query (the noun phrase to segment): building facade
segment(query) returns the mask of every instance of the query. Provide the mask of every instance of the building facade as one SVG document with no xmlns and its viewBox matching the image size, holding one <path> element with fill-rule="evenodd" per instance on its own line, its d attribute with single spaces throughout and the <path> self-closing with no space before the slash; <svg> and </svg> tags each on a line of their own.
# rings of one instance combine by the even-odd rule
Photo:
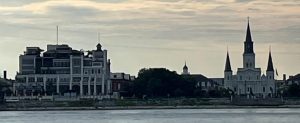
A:
<svg viewBox="0 0 300 123">
<path fill-rule="evenodd" d="M 195 87 L 197 88 L 201 88 L 201 90 L 208 92 L 208 91 L 213 90 L 217 88 L 218 84 L 214 81 L 213 80 L 206 77 L 201 74 L 192 74 L 190 73 L 186 64 L 186 61 L 185 63 L 182 70 L 181 76 L 185 77 L 186 78 L 192 79 L 196 81 L 196 83 Z"/>
<path fill-rule="evenodd" d="M 112 91 L 113 93 L 118 95 L 118 97 L 121 96 L 129 96 L 128 94 L 130 83 L 131 85 L 134 80 L 135 80 L 135 76 L 131 76 L 130 74 L 122 73 L 111 73 L 111 77 L 110 75 L 112 86 Z"/>
<path fill-rule="evenodd" d="M 246 39 L 244 43 L 243 63 L 243 67 L 242 68 L 238 68 L 237 71 L 236 75 L 233 75 L 230 62 L 229 54 L 227 51 L 227 54 L 224 73 L 224 87 L 229 89 L 237 95 L 258 98 L 273 97 L 276 92 L 274 75 L 274 71 L 271 53 L 271 50 L 269 53 L 268 65 L 267 66 L 266 75 L 261 73 L 261 68 L 257 68 L 255 64 L 255 54 L 250 30 L 249 19 L 248 22 L 246 34 Z"/>
<path fill-rule="evenodd" d="M 16 82 L 13 86 L 15 95 L 43 94 L 55 94 L 62 95 L 68 93 L 76 93 L 76 95 L 84 96 L 85 95 L 107 95 L 111 94 L 110 67 L 110 61 L 107 56 L 107 50 L 103 50 L 101 44 L 97 44 L 97 45 L 95 50 L 85 52 L 81 50 L 74 50 L 67 45 L 47 45 L 47 51 L 43 52 L 43 50 L 38 47 L 27 47 L 25 53 L 19 56 L 19 71 L 16 76 Z"/>
</svg>

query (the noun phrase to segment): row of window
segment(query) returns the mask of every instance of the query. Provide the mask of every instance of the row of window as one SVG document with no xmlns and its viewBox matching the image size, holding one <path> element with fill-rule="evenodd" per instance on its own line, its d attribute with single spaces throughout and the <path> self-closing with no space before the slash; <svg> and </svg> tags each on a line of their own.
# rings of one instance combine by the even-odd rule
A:
<svg viewBox="0 0 300 123">
<path fill-rule="evenodd" d="M 253 91 L 251 87 L 247 87 L 247 92 L 253 92 Z M 273 92 L 273 88 L 271 87 L 269 88 L 271 92 Z M 263 86 L 263 92 L 267 91 L 266 90 L 265 86 L 264 88 Z M 234 89 L 235 93 L 237 90 L 236 86 Z"/>
<path fill-rule="evenodd" d="M 229 75 L 225 78 L 228 80 L 230 80 L 231 79 Z M 243 80 L 243 76 L 239 76 L 241 77 L 238 79 L 242 81 Z M 259 80 L 260 78 L 260 76 L 257 76 L 256 79 Z M 251 78 L 252 77 L 248 76 L 248 80 L 251 80 Z M 269 79 L 272 79 L 272 76 L 268 76 Z"/>
<path fill-rule="evenodd" d="M 63 77 L 58 79 L 61 81 L 59 82 L 69 82 L 70 80 L 70 79 L 68 76 L 67 78 Z M 46 78 L 46 81 L 49 82 L 56 82 L 57 80 L 57 78 Z M 73 77 L 73 82 L 79 82 L 81 81 L 81 77 Z M 36 82 L 43 82 L 44 80 L 44 78 L 42 77 L 37 77 L 36 80 Z M 28 82 L 35 82 L 35 78 L 33 77 L 28 77 Z M 21 78 L 17 79 L 17 81 L 22 82 L 26 82 L 26 78 Z M 83 77 L 83 81 L 86 82 L 89 80 L 89 77 Z M 94 81 L 94 77 L 91 77 L 90 81 Z M 102 78 L 97 78 L 97 81 L 100 81 L 101 79 Z"/>
<path fill-rule="evenodd" d="M 70 67 L 70 62 L 54 62 L 53 65 L 55 67 Z"/>
</svg>

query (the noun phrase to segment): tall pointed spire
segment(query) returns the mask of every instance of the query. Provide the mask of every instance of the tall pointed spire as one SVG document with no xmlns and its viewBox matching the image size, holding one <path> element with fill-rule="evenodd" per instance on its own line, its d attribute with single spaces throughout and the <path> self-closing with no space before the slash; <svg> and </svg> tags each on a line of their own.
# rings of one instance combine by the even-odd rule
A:
<svg viewBox="0 0 300 123">
<path fill-rule="evenodd" d="M 246 35 L 246 39 L 244 43 L 244 54 L 253 54 L 254 52 L 253 47 L 253 43 L 251 34 L 250 25 L 249 18 L 248 16 L 248 21 Z"/>
<path fill-rule="evenodd" d="M 252 38 L 251 33 L 249 21 L 250 18 L 248 16 L 248 23 L 247 27 L 246 40 L 244 41 L 248 42 L 252 42 Z"/>
<path fill-rule="evenodd" d="M 271 51 L 271 46 L 269 50 L 269 55 L 268 62 L 267 71 L 274 71 L 274 69 L 272 60 Z"/>
<path fill-rule="evenodd" d="M 227 54 L 225 66 L 225 70 L 223 71 L 228 72 L 232 72 L 231 67 L 229 55 L 228 51 L 227 50 Z"/>
</svg>

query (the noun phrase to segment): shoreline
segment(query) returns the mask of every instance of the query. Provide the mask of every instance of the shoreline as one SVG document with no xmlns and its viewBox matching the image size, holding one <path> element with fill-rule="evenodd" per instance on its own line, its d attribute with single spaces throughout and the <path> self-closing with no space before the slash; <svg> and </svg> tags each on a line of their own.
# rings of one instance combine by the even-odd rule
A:
<svg viewBox="0 0 300 123">
<path fill-rule="evenodd" d="M 228 105 L 203 105 L 199 106 L 122 106 L 104 107 L 39 107 L 21 108 L 1 108 L 0 111 L 65 111 L 84 110 L 142 110 L 140 109 L 145 110 L 166 109 L 240 109 L 259 108 L 300 108 L 300 105 L 289 105 L 271 106 L 246 106 Z"/>
</svg>

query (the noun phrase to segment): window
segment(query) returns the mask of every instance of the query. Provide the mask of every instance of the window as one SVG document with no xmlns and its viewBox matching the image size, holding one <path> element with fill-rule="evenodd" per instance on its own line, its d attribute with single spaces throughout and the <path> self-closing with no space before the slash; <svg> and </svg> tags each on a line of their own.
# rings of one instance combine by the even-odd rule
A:
<svg viewBox="0 0 300 123">
<path fill-rule="evenodd" d="M 265 87 L 263 87 L 263 92 L 265 92 Z"/>
<path fill-rule="evenodd" d="M 80 66 L 81 64 L 81 59 L 73 59 L 73 66 Z"/>
<path fill-rule="evenodd" d="M 73 74 L 80 74 L 81 72 L 81 68 L 79 67 L 73 67 Z"/>
<path fill-rule="evenodd" d="M 240 80 L 242 80 L 242 76 L 240 76 Z"/>
<path fill-rule="evenodd" d="M 33 77 L 29 77 L 28 80 L 28 82 L 35 82 L 35 78 Z"/>
<path fill-rule="evenodd" d="M 37 82 L 43 82 L 43 78 L 42 77 L 38 77 L 37 80 Z"/>
<path fill-rule="evenodd" d="M 80 82 L 81 81 L 81 77 L 73 77 L 73 82 Z"/>
</svg>

